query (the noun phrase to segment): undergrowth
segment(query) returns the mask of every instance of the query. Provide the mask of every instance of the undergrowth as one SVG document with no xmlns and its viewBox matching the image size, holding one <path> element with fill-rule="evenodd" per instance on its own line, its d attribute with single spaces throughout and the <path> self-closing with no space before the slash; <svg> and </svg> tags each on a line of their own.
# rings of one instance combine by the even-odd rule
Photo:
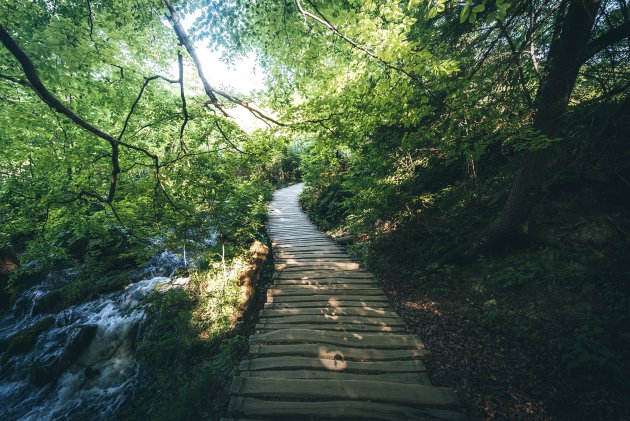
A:
<svg viewBox="0 0 630 421">
<path fill-rule="evenodd" d="M 151 304 L 147 317 L 151 320 L 137 346 L 137 354 L 143 370 L 138 391 L 131 404 L 121 412 L 120 419 L 139 419 L 147 416 L 154 420 L 180 420 L 219 419 L 226 409 L 230 381 L 236 367 L 246 352 L 251 315 L 240 321 L 235 320 L 241 293 L 237 277 L 248 257 L 247 253 L 239 249 L 230 249 L 227 261 L 227 278 L 221 262 L 213 262 L 211 257 L 202 262 L 199 268 L 191 272 L 189 284 L 184 288 L 152 293 Z M 260 286 L 270 281 L 271 275 L 268 261 L 264 266 Z"/>
</svg>

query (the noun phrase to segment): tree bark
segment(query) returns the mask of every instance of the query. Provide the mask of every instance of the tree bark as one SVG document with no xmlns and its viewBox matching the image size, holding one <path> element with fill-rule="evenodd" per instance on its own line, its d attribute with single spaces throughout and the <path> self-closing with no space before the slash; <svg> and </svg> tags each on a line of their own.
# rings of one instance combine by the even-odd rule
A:
<svg viewBox="0 0 630 421">
<path fill-rule="evenodd" d="M 556 16 L 561 29 L 560 33 L 551 43 L 546 70 L 538 90 L 535 104 L 536 108 L 533 125 L 536 130 L 549 138 L 557 138 L 563 135 L 566 111 L 580 68 L 583 64 L 596 16 L 601 5 L 600 0 L 570 0 L 566 14 Z M 486 241 L 493 243 L 502 242 L 512 236 L 521 233 L 535 203 L 552 160 L 553 154 L 549 147 L 540 150 L 529 152 L 525 157 L 503 209 L 487 230 Z"/>
</svg>

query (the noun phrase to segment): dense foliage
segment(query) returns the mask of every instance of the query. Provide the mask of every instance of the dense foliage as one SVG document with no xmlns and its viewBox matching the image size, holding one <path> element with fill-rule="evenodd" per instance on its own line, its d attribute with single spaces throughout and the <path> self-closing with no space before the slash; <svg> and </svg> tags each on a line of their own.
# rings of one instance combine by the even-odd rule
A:
<svg viewBox="0 0 630 421">
<path fill-rule="evenodd" d="M 258 234 L 272 188 L 302 178 L 308 185 L 303 204 L 320 227 L 355 236 L 351 251 L 381 274 L 401 271 L 417 291 L 459 294 L 453 307 L 477 310 L 486 330 L 520 340 L 556 337 L 547 352 L 554 377 L 574 379 L 584 390 L 567 389 L 584 398 L 574 414 L 618 416 L 626 407 L 619 398 L 627 388 L 627 337 L 606 339 L 606 334 L 628 329 L 628 288 L 622 277 L 627 268 L 630 161 L 628 153 L 630 22 L 626 0 L 509 0 L 234 0 L 42 1 L 0 0 L 0 122 L 0 248 L 6 262 L 12 248 L 25 263 L 9 280 L 0 273 L 1 289 L 13 293 L 34 280 L 27 272 L 76 263 L 85 269 L 76 283 L 49 300 L 52 306 L 64 306 L 125 284 L 110 271 L 137 263 L 164 246 L 186 253 L 203 239 L 214 238 L 207 254 L 217 261 L 238 249 Z M 192 45 L 201 39 L 231 62 L 254 51 L 267 75 L 266 91 L 257 99 L 268 113 L 233 94 L 208 85 Z M 174 338 L 190 338 L 212 329 L 212 323 L 191 325 L 204 294 L 169 296 L 157 307 L 181 311 L 181 323 L 156 318 L 162 330 L 175 332 L 163 342 L 145 343 L 146 359 L 167 363 Z M 232 107 L 246 108 L 270 127 L 247 134 L 228 116 Z M 208 362 L 201 371 L 199 384 L 206 385 L 215 366 Z M 206 356 L 192 339 L 187 345 L 195 362 Z M 487 403 L 464 395 L 475 416 Z M 189 35 L 180 23 L 187 14 L 197 16 Z M 609 376 L 615 394 L 597 386 L 600 376 Z M 561 413 L 566 403 L 559 398 L 548 406 Z M 546 319 L 563 328 L 545 332 Z M 506 417 L 524 416 L 513 407 Z M 105 280 L 89 274 L 109 272 Z M 226 346 L 240 348 L 237 338 Z"/>
<path fill-rule="evenodd" d="M 2 122 L 0 169 L 0 249 L 11 245 L 21 253 L 21 260 L 43 269 L 74 260 L 103 265 L 103 254 L 142 260 L 164 246 L 186 251 L 186 244 L 216 236 L 237 244 L 258 231 L 272 185 L 296 179 L 296 163 L 291 161 L 286 139 L 263 132 L 248 134 L 227 116 L 231 110 L 210 104 L 190 61 L 186 58 L 170 25 L 163 20 L 164 6 L 154 2 L 25 2 L 5 1 L 0 6 L 5 43 L 14 42 L 35 68 L 31 71 L 7 48 L 1 48 L 0 81 L 0 118 Z M 46 91 L 61 103 L 61 107 L 46 99 Z M 44 88 L 38 88 L 37 77 Z"/>
</svg>

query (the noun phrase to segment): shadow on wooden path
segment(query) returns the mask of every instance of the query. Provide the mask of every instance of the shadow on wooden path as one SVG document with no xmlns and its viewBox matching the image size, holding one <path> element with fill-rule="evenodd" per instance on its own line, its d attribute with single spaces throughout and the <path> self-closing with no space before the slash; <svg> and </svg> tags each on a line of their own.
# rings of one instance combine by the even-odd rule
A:
<svg viewBox="0 0 630 421">
<path fill-rule="evenodd" d="M 407 334 L 403 323 L 389 307 L 387 300 L 371 274 L 362 269 L 346 255 L 342 249 L 315 228 L 300 209 L 298 198 L 303 186 L 299 184 L 277 191 L 272 202 L 268 224 L 276 264 L 275 283 L 270 289 L 255 334 L 251 338 L 248 358 L 242 362 L 231 386 L 231 399 L 225 421 L 232 420 L 457 420 L 465 419 L 452 389 L 431 386 L 423 361 L 428 355 L 417 336 Z"/>
</svg>

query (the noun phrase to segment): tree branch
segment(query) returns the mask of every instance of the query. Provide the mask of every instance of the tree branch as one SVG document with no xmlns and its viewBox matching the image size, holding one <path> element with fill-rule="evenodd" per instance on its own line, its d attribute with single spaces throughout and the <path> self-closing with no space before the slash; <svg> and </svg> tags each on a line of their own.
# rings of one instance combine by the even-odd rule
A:
<svg viewBox="0 0 630 421">
<path fill-rule="evenodd" d="M 185 152 L 185 146 L 183 138 L 184 134 L 185 128 L 189 120 L 189 116 L 187 108 L 186 98 L 185 96 L 184 79 L 183 58 L 182 54 L 178 50 L 178 61 L 179 77 L 178 82 L 180 86 L 180 94 L 182 105 L 182 111 L 184 119 L 180 128 L 180 133 L 179 137 L 180 147 L 183 152 Z"/>
<path fill-rule="evenodd" d="M 121 171 L 119 161 L 118 140 L 111 135 L 97 128 L 76 114 L 67 107 L 48 90 L 41 80 L 33 63 L 24 51 L 18 45 L 3 25 L 0 25 L 0 40 L 3 44 L 16 59 L 22 68 L 30 86 L 43 102 L 59 113 L 64 115 L 72 121 L 87 131 L 108 142 L 111 146 L 112 170 L 110 178 L 110 185 L 108 195 L 106 201 L 112 203 L 115 193 L 118 175 Z"/>
<path fill-rule="evenodd" d="M 591 41 L 587 47 L 587 48 L 583 62 L 587 61 L 601 51 L 614 44 L 630 37 L 630 20 L 626 20 L 623 24 L 617 27 L 613 28 Z"/>
<path fill-rule="evenodd" d="M 124 135 L 127 129 L 130 119 L 146 88 L 151 81 L 156 79 L 159 77 L 157 76 L 146 77 L 137 96 L 130 109 L 124 122 L 123 127 L 120 133 L 117 138 L 117 141 L 120 141 Z"/>
<path fill-rule="evenodd" d="M 90 0 L 86 0 L 86 1 L 88 12 L 87 17 L 88 15 L 89 36 L 89 37 L 95 48 L 97 52 L 100 52 L 98 46 L 94 40 L 93 37 L 94 26 L 92 9 Z"/>
<path fill-rule="evenodd" d="M 251 153 L 247 152 L 245 152 L 236 146 L 229 138 L 220 125 L 218 120 L 219 119 L 215 120 L 215 124 L 219 132 L 225 141 L 234 149 L 238 152 L 242 154 L 245 154 L 252 155 Z"/>
<path fill-rule="evenodd" d="M 200 61 L 196 53 L 194 46 L 181 22 L 181 20 L 170 0 L 162 0 L 170 13 L 166 17 L 171 23 L 174 31 L 181 45 L 183 45 L 190 56 L 196 69 L 206 94 L 210 99 L 209 104 L 216 108 L 226 117 L 230 117 L 219 100 L 219 96 L 234 104 L 242 107 L 249 111 L 252 115 L 266 123 L 271 123 L 285 127 L 293 125 L 281 122 L 268 115 L 253 105 L 223 91 L 216 89 L 209 84 L 203 72 Z"/>
<path fill-rule="evenodd" d="M 181 22 L 181 21 L 170 0 L 164 0 L 164 3 L 169 12 L 168 19 L 171 23 L 175 33 L 181 45 L 185 47 L 194 64 L 206 94 L 210 99 L 211 103 L 226 116 L 228 116 L 219 101 L 214 90 L 207 80 L 203 72 L 200 61 L 196 53 L 194 46 Z"/>
</svg>

